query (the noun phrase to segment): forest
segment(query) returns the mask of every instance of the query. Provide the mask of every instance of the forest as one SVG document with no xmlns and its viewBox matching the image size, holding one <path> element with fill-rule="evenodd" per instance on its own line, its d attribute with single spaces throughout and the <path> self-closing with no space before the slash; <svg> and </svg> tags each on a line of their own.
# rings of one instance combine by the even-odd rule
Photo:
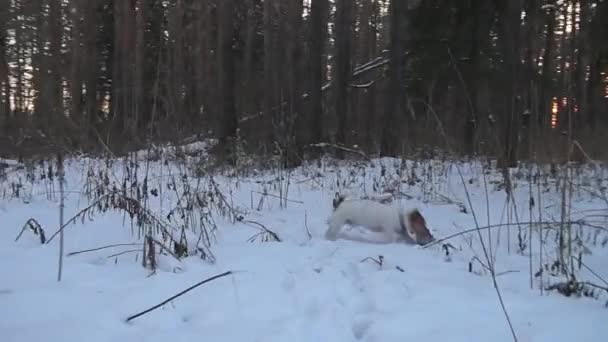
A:
<svg viewBox="0 0 608 342">
<path fill-rule="evenodd" d="M 73 342 L 94 341 L 343 342 L 463 341 L 524 342 L 608 342 L 608 0 L 0 0 L 0 271 L 0 339 L 12 342 L 52 341 Z"/>
<path fill-rule="evenodd" d="M 384 156 L 434 155 L 442 150 L 461 156 L 490 156 L 509 166 L 520 160 L 557 160 L 607 157 L 602 141 L 608 141 L 608 0 L 393 0 L 1 0 L 0 7 L 0 153 L 25 155 L 59 151 L 99 151 L 103 148 L 119 153 L 161 142 L 177 141 L 189 136 L 218 138 L 222 152 L 231 153 L 238 142 L 248 154 L 262 155 L 281 152 L 290 165 L 319 154 L 322 146 L 333 146 L 337 157 L 350 150 Z"/>
</svg>

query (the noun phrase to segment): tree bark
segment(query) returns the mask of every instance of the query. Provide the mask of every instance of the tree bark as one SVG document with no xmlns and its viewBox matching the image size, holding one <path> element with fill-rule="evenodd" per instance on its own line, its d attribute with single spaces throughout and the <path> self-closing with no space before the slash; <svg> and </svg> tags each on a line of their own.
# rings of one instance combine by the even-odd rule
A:
<svg viewBox="0 0 608 342">
<path fill-rule="evenodd" d="M 337 120 L 336 142 L 345 145 L 347 144 L 346 138 L 347 124 L 349 84 L 352 75 L 351 68 L 351 58 L 350 54 L 351 50 L 352 8 L 352 0 L 337 0 L 336 7 L 336 23 L 335 27 L 336 31 L 336 51 L 335 66 L 334 103 L 334 109 Z"/>
<path fill-rule="evenodd" d="M 135 18 L 134 28 L 135 32 L 134 60 L 133 105 L 134 109 L 132 130 L 133 134 L 140 133 L 140 128 L 145 128 L 146 124 L 151 124 L 144 116 L 144 112 L 143 108 L 144 104 L 144 82 L 145 66 L 144 62 L 145 46 L 144 36 L 145 28 L 145 0 L 137 0 L 136 8 L 134 8 Z"/>
<path fill-rule="evenodd" d="M 290 0 L 287 10 L 287 49 L 286 64 L 288 67 L 286 71 L 288 82 L 287 88 L 289 93 L 288 124 L 287 161 L 287 165 L 292 167 L 298 164 L 301 153 L 302 142 L 306 140 L 303 128 L 306 122 L 302 106 L 303 102 L 301 96 L 303 87 L 300 84 L 304 76 L 303 71 L 303 54 L 301 32 L 303 9 L 303 0 Z"/>
<path fill-rule="evenodd" d="M 546 36 L 543 56 L 541 98 L 541 107 L 538 119 L 541 129 L 546 128 L 549 126 L 548 122 L 550 122 L 552 106 L 552 99 L 554 95 L 554 82 L 553 80 L 554 64 L 553 60 L 555 43 L 554 39 L 555 23 L 555 13 L 553 7 L 548 7 L 545 14 L 546 30 Z"/>
<path fill-rule="evenodd" d="M 98 22 L 98 14 L 99 0 L 88 0 L 85 12 L 85 28 L 84 35 L 86 52 L 86 79 L 85 83 L 86 87 L 86 99 L 85 103 L 86 123 L 86 127 L 93 125 L 97 122 L 98 116 L 98 91 L 97 87 L 99 80 L 99 68 L 97 42 Z M 86 128 L 85 132 L 88 137 L 90 131 Z"/>
<path fill-rule="evenodd" d="M 220 139 L 220 144 L 226 147 L 230 139 L 236 137 L 237 125 L 237 120 L 235 102 L 235 68 L 233 48 L 234 30 L 234 0 L 222 0 L 219 5 L 219 14 L 218 63 L 220 71 L 219 80 L 221 124 Z"/>
<path fill-rule="evenodd" d="M 9 18 L 9 1 L 2 1 L 0 4 L 0 122 L 4 121 L 6 122 L 10 121 L 11 117 L 10 98 L 11 86 L 9 78 L 8 50 L 7 48 L 8 44 L 7 25 Z"/>
<path fill-rule="evenodd" d="M 311 77 L 309 90 L 310 98 L 310 143 L 320 142 L 324 138 L 323 129 L 323 107 L 322 88 L 324 81 L 324 66 L 323 61 L 324 47 L 324 43 L 327 37 L 327 20 L 329 8 L 329 4 L 328 0 L 311 0 L 311 26 L 309 42 L 310 46 L 310 73 Z"/>
<path fill-rule="evenodd" d="M 72 120 L 80 124 L 84 121 L 82 117 L 82 72 L 84 64 L 81 61 L 81 35 L 83 30 L 82 19 L 82 15 L 86 5 L 80 0 L 75 0 L 70 2 L 70 9 L 72 25 L 71 32 L 71 52 L 70 75 L 70 101 L 71 107 L 70 116 Z"/>
<path fill-rule="evenodd" d="M 61 0 L 49 0 L 49 34 L 48 41 L 49 45 L 48 84 L 45 88 L 50 94 L 45 94 L 49 100 L 49 128 L 54 126 L 58 123 L 63 121 L 62 84 L 61 74 L 62 54 L 61 50 L 62 46 L 62 25 Z"/>
<path fill-rule="evenodd" d="M 502 67 L 502 77 L 500 78 L 505 84 L 502 97 L 504 106 L 502 118 L 501 122 L 503 126 L 504 133 L 503 140 L 503 147 L 502 165 L 510 167 L 516 166 L 518 149 L 521 111 L 521 102 L 520 65 L 521 47 L 519 38 L 520 34 L 521 18 L 521 5 L 520 1 L 514 0 L 505 0 L 500 13 L 501 19 L 500 27 L 502 39 L 501 48 L 504 60 Z"/>
<path fill-rule="evenodd" d="M 397 125 L 396 114 L 399 108 L 399 100 L 402 95 L 401 90 L 400 80 L 403 70 L 402 66 L 403 46 L 401 38 L 402 33 L 401 29 L 405 14 L 405 5 L 402 1 L 396 0 L 392 0 L 389 6 L 390 28 L 390 43 L 388 80 L 386 83 L 386 87 L 384 103 L 384 116 L 380 150 L 381 156 L 397 156 L 399 149 L 399 144 L 400 140 L 397 134 L 396 127 Z"/>
<path fill-rule="evenodd" d="M 361 17 L 361 43 L 362 51 L 361 55 L 363 64 L 377 56 L 377 9 L 378 5 L 376 0 L 364 0 Z M 364 142 L 367 148 L 371 148 L 374 143 L 374 133 L 378 121 L 376 111 L 376 82 L 369 87 L 365 88 L 365 92 L 362 96 L 361 109 L 363 120 L 361 129 L 365 132 L 362 132 Z"/>
<path fill-rule="evenodd" d="M 589 15 L 590 5 L 589 0 L 580 0 L 580 29 L 578 34 L 577 45 L 576 74 L 576 98 L 577 100 L 579 117 L 583 118 L 582 127 L 589 128 L 587 118 L 588 116 L 586 76 L 587 70 L 587 66 L 590 64 L 587 45 L 589 44 L 588 34 L 589 28 Z"/>
<path fill-rule="evenodd" d="M 275 0 L 264 0 L 264 88 L 265 92 L 263 110 L 263 119 L 260 123 L 261 129 L 267 130 L 266 139 L 266 143 L 272 145 L 275 140 L 273 124 L 277 116 L 277 111 L 276 106 L 280 103 L 276 97 L 277 91 L 277 73 L 278 75 L 275 46 L 274 42 L 275 38 L 274 28 L 275 22 Z"/>
</svg>

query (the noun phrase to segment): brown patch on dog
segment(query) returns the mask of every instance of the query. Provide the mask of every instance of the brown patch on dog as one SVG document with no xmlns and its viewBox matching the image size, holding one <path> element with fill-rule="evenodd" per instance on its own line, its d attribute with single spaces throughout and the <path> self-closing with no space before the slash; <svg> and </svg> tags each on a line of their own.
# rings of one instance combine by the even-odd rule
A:
<svg viewBox="0 0 608 342">
<path fill-rule="evenodd" d="M 416 209 L 409 213 L 408 219 L 409 221 L 408 227 L 416 243 L 423 245 L 427 244 L 435 239 L 426 225 L 426 221 L 422 215 L 419 211 Z"/>
</svg>

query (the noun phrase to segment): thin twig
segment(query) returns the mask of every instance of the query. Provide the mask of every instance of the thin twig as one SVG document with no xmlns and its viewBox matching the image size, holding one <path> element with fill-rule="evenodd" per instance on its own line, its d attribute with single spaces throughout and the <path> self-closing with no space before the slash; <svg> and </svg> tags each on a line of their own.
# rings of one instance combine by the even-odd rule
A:
<svg viewBox="0 0 608 342">
<path fill-rule="evenodd" d="M 487 265 L 481 261 L 481 259 L 477 256 L 473 256 L 473 259 L 472 257 L 471 262 L 473 261 L 477 261 L 484 269 L 490 273 L 492 273 L 492 269 L 491 266 Z"/>
<path fill-rule="evenodd" d="M 487 224 L 490 225 L 491 220 L 490 211 L 489 192 L 488 190 L 487 179 L 485 171 L 485 167 L 482 163 L 483 168 L 482 169 L 482 175 L 484 183 L 484 189 L 486 206 L 486 210 Z M 491 263 L 494 264 L 496 259 L 496 254 L 493 253 L 492 248 L 492 238 L 491 229 L 487 229 L 488 237 L 488 245 L 489 253 L 491 257 Z M 472 207 L 471 210 L 473 210 Z"/>
<path fill-rule="evenodd" d="M 591 158 L 576 139 L 572 139 L 572 144 L 578 148 L 579 150 L 588 161 L 590 163 L 594 165 L 595 165 L 599 164 Z"/>
<path fill-rule="evenodd" d="M 144 241 L 144 254 L 142 259 L 144 268 L 148 265 L 149 265 L 151 270 L 154 272 L 156 271 L 157 263 L 155 250 L 156 250 L 154 246 L 155 244 L 152 237 L 149 235 L 147 235 Z"/>
<path fill-rule="evenodd" d="M 463 235 L 476 232 L 477 230 L 481 230 L 492 229 L 502 227 L 518 226 L 519 223 L 501 223 L 503 224 L 498 224 L 480 227 L 478 228 L 473 228 L 458 232 L 443 238 L 434 241 L 422 247 L 424 249 L 443 242 L 454 238 Z M 520 222 L 519 224 L 529 224 L 546 225 L 551 222 L 538 222 L 530 221 L 528 222 Z M 569 223 L 576 224 L 580 224 L 580 221 L 572 221 Z"/>
<path fill-rule="evenodd" d="M 608 281 L 606 280 L 589 267 L 581 260 L 578 257 L 574 256 L 572 257 L 578 261 L 576 262 L 578 262 L 593 275 L 601 281 L 607 286 L 608 286 Z"/>
<path fill-rule="evenodd" d="M 530 289 L 533 289 L 533 284 L 534 286 L 533 279 L 534 279 L 533 274 L 533 266 L 532 245 L 532 241 L 533 225 L 529 224 L 528 240 L 529 264 L 529 281 Z M 531 167 L 528 168 L 529 176 L 528 180 L 529 192 L 529 219 L 532 220 L 534 205 L 534 200 L 532 182 L 532 176 L 531 178 L 532 171 Z"/>
<path fill-rule="evenodd" d="M 146 218 L 153 222 L 173 241 L 175 240 L 170 232 L 171 227 L 162 221 L 158 218 L 148 209 L 142 206 L 140 202 L 132 198 L 125 196 L 118 191 L 114 191 L 99 197 L 97 200 L 88 206 L 82 209 L 60 227 L 60 229 L 53 234 L 46 242 L 48 244 L 59 234 L 68 226 L 74 222 L 84 214 L 96 206 L 103 201 L 112 196 L 115 196 L 129 202 L 137 207 L 137 212 L 145 214 Z"/>
<path fill-rule="evenodd" d="M 508 271 L 504 271 L 496 274 L 496 278 L 497 277 L 507 274 L 512 273 L 518 273 L 521 271 L 517 270 L 506 270 Z"/>
<path fill-rule="evenodd" d="M 184 290 L 173 296 L 154 306 L 150 308 L 131 316 L 126 319 L 126 322 L 130 322 L 130 321 L 148 313 L 166 304 L 171 301 L 192 290 L 197 287 L 209 282 L 217 279 L 223 277 L 227 276 L 234 273 L 232 271 L 228 271 L 223 273 L 206 279 Z"/>
<path fill-rule="evenodd" d="M 600 289 L 608 293 L 608 287 L 606 287 L 599 285 L 598 285 L 587 281 L 579 283 L 582 284 L 587 285 L 595 288 Z"/>
<path fill-rule="evenodd" d="M 113 194 L 114 193 L 108 193 L 108 194 L 101 196 L 94 202 L 88 206 L 82 209 L 65 223 L 53 234 L 51 236 L 46 242 L 48 244 L 61 232 L 69 225 L 77 220 L 81 215 L 97 205 L 107 198 Z"/>
<path fill-rule="evenodd" d="M 133 250 L 129 250 L 121 252 L 107 256 L 107 258 L 111 258 L 122 255 L 129 253 L 139 252 L 143 252 L 142 251 L 141 249 L 137 249 Z"/>
<path fill-rule="evenodd" d="M 58 165 L 57 167 L 59 174 L 60 199 L 59 212 L 59 226 L 62 227 L 64 222 L 64 211 L 65 207 L 64 188 L 65 175 L 62 155 L 59 152 L 57 160 Z M 62 277 L 63 264 L 64 246 L 64 234 L 62 229 L 60 229 L 59 255 L 58 263 L 58 267 L 57 282 L 61 281 Z"/>
<path fill-rule="evenodd" d="M 457 163 L 456 168 L 466 194 L 467 202 L 470 207 L 482 248 L 487 261 L 491 262 L 491 257 L 488 253 L 487 249 L 482 237 L 479 223 L 472 204 L 472 200 L 461 169 Z M 503 300 L 496 278 L 493 267 L 491 270 L 491 277 L 500 305 L 508 324 L 510 331 L 515 342 L 518 342 L 517 336 Z M 440 120 L 436 113 L 433 111 L 439 127 L 447 147 L 449 148 L 449 142 Z M 448 46 L 448 52 L 455 68 L 457 69 L 456 63 L 454 63 L 452 54 Z"/>
<path fill-rule="evenodd" d="M 374 262 L 380 267 L 384 266 L 383 265 L 383 262 L 384 258 L 381 254 L 378 258 L 379 259 L 376 259 L 372 257 L 367 257 L 361 260 L 360 262 L 362 263 L 367 261 L 370 260 Z"/>
<path fill-rule="evenodd" d="M 181 261 L 180 257 L 175 254 L 171 249 L 167 247 L 162 243 L 156 239 L 152 238 L 151 237 L 152 241 L 153 242 L 161 248 L 161 250 L 163 250 L 165 251 L 174 258 L 178 261 L 181 262 Z"/>
<path fill-rule="evenodd" d="M 351 153 L 356 154 L 369 161 L 370 160 L 369 156 L 362 151 L 342 146 L 334 144 L 326 143 L 320 142 L 322 143 L 311 144 L 307 146 L 311 147 L 324 148 L 329 147 Z"/>
<path fill-rule="evenodd" d="M 251 192 L 254 193 L 261 194 L 259 195 L 264 195 L 281 199 L 283 199 L 283 200 L 295 203 L 304 204 L 304 202 L 302 201 L 295 200 L 284 198 L 282 198 L 279 196 L 268 193 L 265 193 L 257 191 L 252 190 Z"/>
<path fill-rule="evenodd" d="M 307 212 L 305 209 L 304 224 L 305 228 L 309 241 L 312 240 L 312 235 L 308 227 L 307 220 Z"/>
<path fill-rule="evenodd" d="M 72 256 L 84 253 L 92 252 L 105 249 L 114 247 L 131 246 L 137 246 L 140 244 L 132 243 L 126 243 L 124 244 L 116 244 L 104 246 L 96 248 L 89 249 L 78 251 L 68 253 L 66 256 Z"/>
<path fill-rule="evenodd" d="M 468 203 L 472 213 L 475 224 L 477 228 L 476 230 L 478 234 L 484 255 L 489 264 L 492 261 L 491 257 L 488 253 L 488 251 L 482 237 L 480 228 L 475 212 L 470 194 L 460 167 L 457 165 L 456 167 L 460 178 L 464 188 Z M 496 278 L 495 270 L 492 264 L 490 264 L 490 272 L 494 288 L 496 292 L 499 302 L 508 324 L 510 331 L 515 342 L 519 341 L 518 340 L 510 316 L 507 310 L 499 287 Z"/>
<path fill-rule="evenodd" d="M 244 224 L 250 225 L 255 225 L 261 228 L 264 231 L 261 233 L 266 233 L 270 235 L 274 240 L 278 242 L 282 242 L 282 241 L 276 233 L 268 229 L 267 227 L 257 221 L 245 220 L 240 221 Z M 256 237 L 259 235 L 257 233 Z"/>
<path fill-rule="evenodd" d="M 232 215 L 232 221 L 233 223 L 237 221 L 239 216 L 238 213 L 233 207 L 227 200 L 224 195 L 220 190 L 219 187 L 215 181 L 211 175 L 209 181 L 212 185 L 222 201 L 227 207 Z"/>
<path fill-rule="evenodd" d="M 538 216 L 539 221 L 542 221 L 542 201 L 541 184 L 540 179 L 537 184 Z M 543 239 L 542 228 L 539 232 L 539 269 L 543 270 L 542 269 L 543 265 Z M 540 284 L 539 288 L 541 297 L 544 293 L 544 276 L 542 271 L 540 277 Z M 540 177 L 541 173 L 540 171 L 540 167 L 537 163 L 537 171 Z"/>
</svg>

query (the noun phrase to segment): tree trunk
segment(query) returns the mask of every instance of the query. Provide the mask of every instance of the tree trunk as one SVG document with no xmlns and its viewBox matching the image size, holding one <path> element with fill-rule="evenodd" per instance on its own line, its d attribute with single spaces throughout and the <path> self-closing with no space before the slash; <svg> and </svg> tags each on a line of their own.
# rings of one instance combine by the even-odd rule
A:
<svg viewBox="0 0 608 342">
<path fill-rule="evenodd" d="M 237 120 L 235 104 L 235 68 L 233 48 L 234 30 L 234 0 L 222 0 L 219 5 L 219 10 L 218 63 L 220 71 L 219 80 L 221 125 L 220 136 L 220 142 L 222 146 L 227 147 L 230 139 L 236 137 L 237 124 Z"/>
<path fill-rule="evenodd" d="M 290 0 L 288 8 L 287 25 L 287 62 L 288 88 L 289 99 L 288 120 L 289 134 L 287 148 L 287 165 L 290 167 L 297 165 L 302 151 L 300 148 L 306 139 L 304 129 L 306 122 L 302 106 L 303 102 L 301 96 L 303 87 L 300 84 L 304 76 L 303 69 L 303 54 L 301 34 L 303 4 L 303 0 Z"/>
<path fill-rule="evenodd" d="M 320 142 L 324 138 L 323 129 L 323 106 L 322 89 L 324 78 L 324 65 L 323 63 L 324 43 L 327 37 L 327 22 L 329 7 L 328 0 L 311 0 L 311 26 L 309 42 L 310 46 L 310 73 L 311 77 L 310 82 L 310 132 L 311 136 L 309 142 L 314 143 Z"/>
<path fill-rule="evenodd" d="M 49 35 L 48 39 L 49 47 L 49 57 L 48 84 L 45 88 L 49 92 L 48 96 L 49 100 L 49 127 L 55 126 L 57 123 L 62 122 L 63 118 L 62 74 L 61 65 L 62 55 L 61 51 L 62 47 L 62 25 L 61 0 L 49 0 Z"/>
<path fill-rule="evenodd" d="M 589 64 L 589 57 L 587 45 L 589 42 L 588 36 L 589 26 L 589 13 L 590 7 L 589 0 L 580 0 L 580 29 L 578 34 L 577 45 L 576 76 L 576 96 L 578 107 L 578 116 L 582 118 L 583 121 L 581 127 L 590 128 L 593 127 L 588 127 L 587 112 L 587 94 L 586 79 L 587 67 Z"/>
<path fill-rule="evenodd" d="M 608 101 L 607 97 L 608 89 L 608 85 L 606 81 L 606 76 L 608 73 L 608 47 L 605 43 L 605 39 L 608 34 L 608 3 L 605 1 L 597 4 L 596 11 L 591 29 L 593 37 L 590 46 L 594 47 L 591 61 L 590 78 L 588 85 L 588 107 L 589 117 L 588 121 L 591 126 L 608 123 Z"/>
<path fill-rule="evenodd" d="M 541 129 L 548 127 L 547 123 L 551 117 L 552 101 L 554 95 L 554 84 L 553 80 L 554 64 L 553 60 L 554 56 L 554 49 L 555 43 L 554 39 L 555 23 L 555 15 L 553 7 L 549 7 L 546 11 L 545 15 L 546 29 L 546 37 L 543 57 L 541 97 L 541 109 L 538 118 Z"/>
<path fill-rule="evenodd" d="M 112 119 L 117 132 L 121 133 L 124 128 L 126 108 L 123 99 L 127 84 L 124 64 L 127 52 L 124 50 L 125 42 L 124 44 L 125 37 L 122 30 L 126 30 L 124 23 L 124 18 L 126 14 L 124 11 L 124 2 L 113 1 L 114 8 L 113 13 L 114 26 L 113 33 L 114 38 L 113 45 L 112 72 L 113 71 L 111 83 L 111 95 L 110 110 Z"/>
<path fill-rule="evenodd" d="M 76 0 L 71 2 L 70 10 L 72 23 L 71 34 L 71 54 L 70 77 L 70 99 L 71 107 L 70 116 L 72 120 L 80 124 L 84 121 L 82 118 L 82 72 L 84 64 L 81 61 L 81 35 L 83 27 L 88 25 L 82 25 L 82 15 L 87 5 L 81 0 Z"/>
<path fill-rule="evenodd" d="M 259 112 L 259 110 L 256 105 L 258 90 L 257 92 L 258 84 L 255 69 L 257 65 L 256 61 L 258 56 L 256 55 L 257 49 L 258 26 L 259 18 L 258 11 L 261 4 L 259 0 L 249 0 L 247 1 L 245 33 L 245 56 L 244 60 L 243 95 L 244 108 L 243 112 L 252 114 Z"/>
<path fill-rule="evenodd" d="M 517 156 L 519 137 L 521 111 L 520 82 L 520 45 L 519 40 L 521 21 L 521 3 L 516 0 L 505 0 L 502 9 L 500 26 L 502 39 L 502 44 L 501 48 L 504 59 L 502 67 L 502 75 L 501 79 L 504 83 L 503 99 L 504 108 L 501 122 L 503 126 L 504 133 L 503 140 L 503 154 L 502 158 L 503 166 L 515 167 L 517 162 Z"/>
<path fill-rule="evenodd" d="M 483 0 L 472 0 L 469 15 L 471 22 L 470 42 L 468 56 L 468 63 L 466 71 L 468 93 L 470 98 L 466 100 L 469 105 L 467 118 L 465 121 L 464 135 L 465 147 L 465 153 L 471 156 L 475 154 L 476 150 L 476 131 L 477 127 L 479 83 L 478 81 L 480 77 L 479 72 L 479 65 L 480 43 L 480 22 L 482 13 L 481 8 Z"/>
<path fill-rule="evenodd" d="M 98 104 L 97 89 L 99 74 L 98 51 L 97 47 L 98 17 L 97 13 L 99 5 L 98 0 L 88 0 L 85 15 L 85 30 L 84 35 L 86 51 L 86 79 L 85 83 L 86 87 L 86 111 L 86 127 L 93 125 L 97 122 L 98 116 Z M 89 137 L 90 133 L 87 128 L 84 133 Z"/>
<path fill-rule="evenodd" d="M 23 26 L 18 23 L 15 30 L 15 52 L 16 66 L 15 75 L 16 73 L 14 100 L 14 112 L 19 115 L 25 112 L 24 85 L 25 62 L 24 47 L 24 32 Z M 24 16 L 23 9 L 23 5 L 16 5 L 15 12 L 20 16 Z"/>
<path fill-rule="evenodd" d="M 144 69 L 145 65 L 144 63 L 145 43 L 144 39 L 145 23 L 145 5 L 144 0 L 138 0 L 135 10 L 135 28 L 134 65 L 133 102 L 134 109 L 132 130 L 133 134 L 137 133 L 141 134 L 140 128 L 145 128 L 145 124 L 153 124 L 144 120 L 143 114 L 144 86 Z"/>
<path fill-rule="evenodd" d="M 336 142 L 340 144 L 346 145 L 346 139 L 349 85 L 352 73 L 351 68 L 351 55 L 350 57 L 351 48 L 352 10 L 351 11 L 352 0 L 337 0 L 336 7 L 336 23 L 335 27 L 336 31 L 336 44 L 335 73 L 335 82 L 333 86 L 334 98 L 334 107 L 337 123 Z"/>
<path fill-rule="evenodd" d="M 397 135 L 397 125 L 396 114 L 399 108 L 399 99 L 402 95 L 401 90 L 400 80 L 403 68 L 402 67 L 403 44 L 400 35 L 402 34 L 401 27 L 404 17 L 406 4 L 398 0 L 392 0 L 389 7 L 390 27 L 390 41 L 388 81 L 386 83 L 386 87 L 384 105 L 384 116 L 380 150 L 381 156 L 398 156 L 400 138 Z"/>
<path fill-rule="evenodd" d="M 0 4 L 0 124 L 4 121 L 7 122 L 11 119 L 10 96 L 11 86 L 9 79 L 8 48 L 7 47 L 8 42 L 7 29 L 7 23 L 9 19 L 9 1 L 2 1 Z"/>
<path fill-rule="evenodd" d="M 361 59 L 363 63 L 373 59 L 377 54 L 377 9 L 378 5 L 376 0 L 365 0 L 363 4 L 361 19 L 361 42 L 362 48 Z M 366 88 L 362 98 L 361 111 L 364 118 L 362 121 L 363 139 L 367 148 L 371 149 L 374 143 L 374 134 L 377 122 L 379 121 L 376 115 L 376 86 L 375 82 L 371 86 Z"/>
<path fill-rule="evenodd" d="M 276 62 L 276 55 L 274 39 L 275 9 L 275 0 L 264 0 L 264 87 L 265 91 L 264 100 L 264 110 L 263 119 L 260 123 L 260 128 L 267 131 L 265 142 L 273 147 L 272 145 L 275 139 L 273 124 L 277 115 L 277 111 L 276 107 L 280 101 L 276 98 L 277 90 L 277 77 L 279 65 Z"/>
</svg>

